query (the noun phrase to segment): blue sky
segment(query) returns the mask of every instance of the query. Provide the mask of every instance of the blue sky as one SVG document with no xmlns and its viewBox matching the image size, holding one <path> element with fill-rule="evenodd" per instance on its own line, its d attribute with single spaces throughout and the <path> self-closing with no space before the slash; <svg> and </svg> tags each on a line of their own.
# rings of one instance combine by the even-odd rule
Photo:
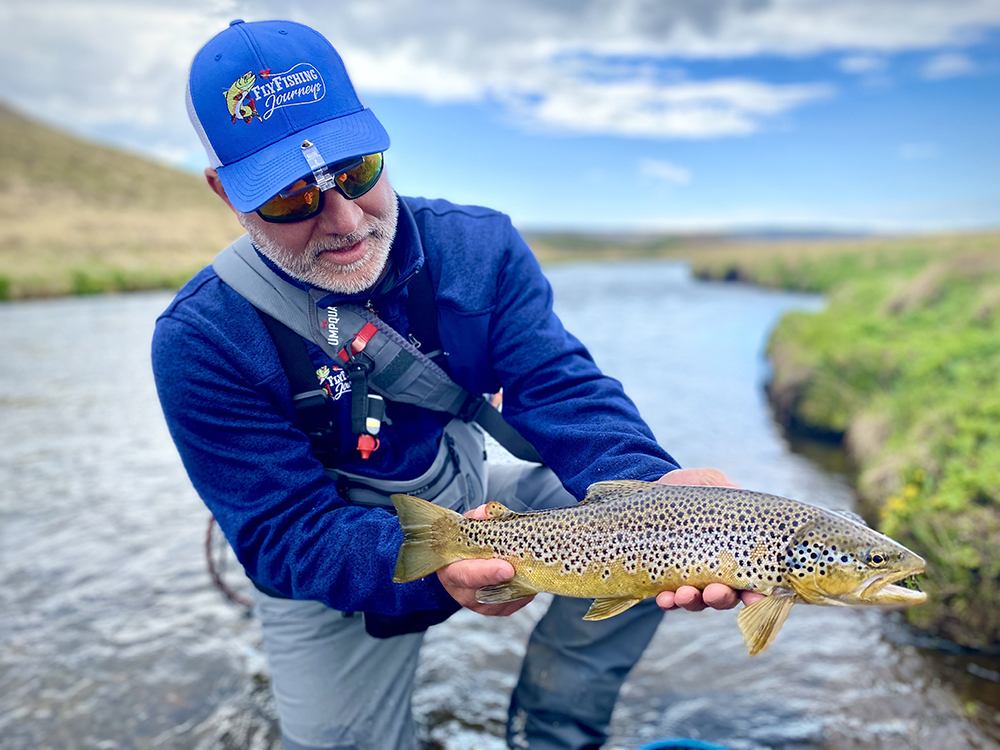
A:
<svg viewBox="0 0 1000 750">
<path fill-rule="evenodd" d="M 339 48 L 363 98 L 388 128 L 394 143 L 387 154 L 387 171 L 397 191 L 491 206 L 508 212 L 523 229 L 716 231 L 766 229 L 900 232 L 1000 227 L 1000 0 L 641 0 L 593 1 L 374 0 L 364 3 L 132 1 L 0 0 L 0 62 L 8 72 L 0 99 L 59 127 L 195 171 L 207 164 L 182 107 L 186 70 L 194 51 L 236 16 L 252 21 L 280 17 L 310 23 Z"/>
</svg>

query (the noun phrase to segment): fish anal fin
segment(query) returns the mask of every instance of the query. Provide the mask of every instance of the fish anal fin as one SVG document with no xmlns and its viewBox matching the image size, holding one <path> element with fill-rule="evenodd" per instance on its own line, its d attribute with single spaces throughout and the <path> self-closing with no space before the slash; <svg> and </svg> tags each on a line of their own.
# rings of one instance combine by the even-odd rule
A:
<svg viewBox="0 0 1000 750">
<path fill-rule="evenodd" d="M 584 498 L 580 503 L 594 503 L 603 502 L 634 494 L 649 487 L 650 483 L 634 480 L 616 480 L 598 482 L 590 485 Z"/>
<path fill-rule="evenodd" d="M 516 577 L 514 579 L 501 583 L 485 586 L 477 590 L 476 598 L 479 603 L 486 604 L 500 604 L 536 595 L 539 591 Z"/>
<path fill-rule="evenodd" d="M 584 620 L 593 621 L 601 620 L 609 618 L 619 614 L 639 603 L 643 599 L 628 597 L 607 597 L 595 599 L 590 608 L 583 618 Z"/>
<path fill-rule="evenodd" d="M 799 599 L 794 592 L 784 589 L 780 589 L 740 611 L 737 617 L 737 622 L 743 635 L 751 657 L 760 653 L 770 645 L 781 628 L 793 605 Z"/>
</svg>

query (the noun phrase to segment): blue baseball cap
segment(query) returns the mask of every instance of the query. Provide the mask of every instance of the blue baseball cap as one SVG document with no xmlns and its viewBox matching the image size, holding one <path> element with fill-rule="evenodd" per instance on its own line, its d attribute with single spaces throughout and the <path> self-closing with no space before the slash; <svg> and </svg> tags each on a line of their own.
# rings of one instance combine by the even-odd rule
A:
<svg viewBox="0 0 1000 750">
<path fill-rule="evenodd" d="M 325 164 L 387 150 L 390 137 L 373 113 L 361 104 L 338 53 L 319 32 L 298 23 L 282 21 L 246 22 L 237 19 L 212 39 L 194 56 L 186 96 L 189 116 L 233 206 L 243 213 L 255 210 L 292 183 L 313 171 L 304 153 L 304 140 L 309 142 Z"/>
</svg>

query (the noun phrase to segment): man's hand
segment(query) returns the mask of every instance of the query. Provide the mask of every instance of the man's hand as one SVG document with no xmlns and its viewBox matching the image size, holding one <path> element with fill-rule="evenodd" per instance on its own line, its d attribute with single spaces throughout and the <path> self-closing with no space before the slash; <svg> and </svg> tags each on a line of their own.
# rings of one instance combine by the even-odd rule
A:
<svg viewBox="0 0 1000 750">
<path fill-rule="evenodd" d="M 463 607 L 487 616 L 507 616 L 527 605 L 535 597 L 529 597 L 501 604 L 481 604 L 476 599 L 476 591 L 484 586 L 511 580 L 516 572 L 506 560 L 492 559 L 471 559 L 456 562 L 443 567 L 437 571 L 438 578 L 448 593 Z M 486 519 L 485 504 L 465 513 L 466 518 Z"/>
<path fill-rule="evenodd" d="M 762 594 L 746 591 L 738 592 L 730 587 L 720 583 L 711 583 L 702 591 L 692 586 L 681 586 L 676 592 L 664 591 L 656 597 L 657 604 L 664 610 L 683 608 L 690 611 L 700 611 L 708 607 L 721 610 L 733 608 L 741 599 L 746 607 L 764 597 Z M 675 470 L 664 475 L 656 482 L 671 485 L 738 487 L 726 475 L 715 469 L 697 468 Z"/>
</svg>

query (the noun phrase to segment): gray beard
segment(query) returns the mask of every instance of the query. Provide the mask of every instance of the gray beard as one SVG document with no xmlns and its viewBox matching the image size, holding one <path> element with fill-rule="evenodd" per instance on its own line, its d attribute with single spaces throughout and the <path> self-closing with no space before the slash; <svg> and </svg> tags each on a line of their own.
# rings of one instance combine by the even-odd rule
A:
<svg viewBox="0 0 1000 750">
<path fill-rule="evenodd" d="M 239 214 L 240 223 L 244 226 L 251 240 L 263 255 L 292 277 L 313 287 L 340 294 L 351 295 L 358 294 L 374 286 L 386 267 L 398 220 L 398 203 L 394 199 L 392 216 L 384 220 L 369 216 L 364 225 L 354 232 L 337 240 L 330 238 L 311 243 L 300 253 L 291 252 L 269 238 L 243 214 Z M 368 251 L 365 256 L 350 264 L 341 266 L 334 272 L 317 267 L 317 261 L 324 250 L 337 250 L 349 247 L 366 238 L 368 242 Z"/>
</svg>

